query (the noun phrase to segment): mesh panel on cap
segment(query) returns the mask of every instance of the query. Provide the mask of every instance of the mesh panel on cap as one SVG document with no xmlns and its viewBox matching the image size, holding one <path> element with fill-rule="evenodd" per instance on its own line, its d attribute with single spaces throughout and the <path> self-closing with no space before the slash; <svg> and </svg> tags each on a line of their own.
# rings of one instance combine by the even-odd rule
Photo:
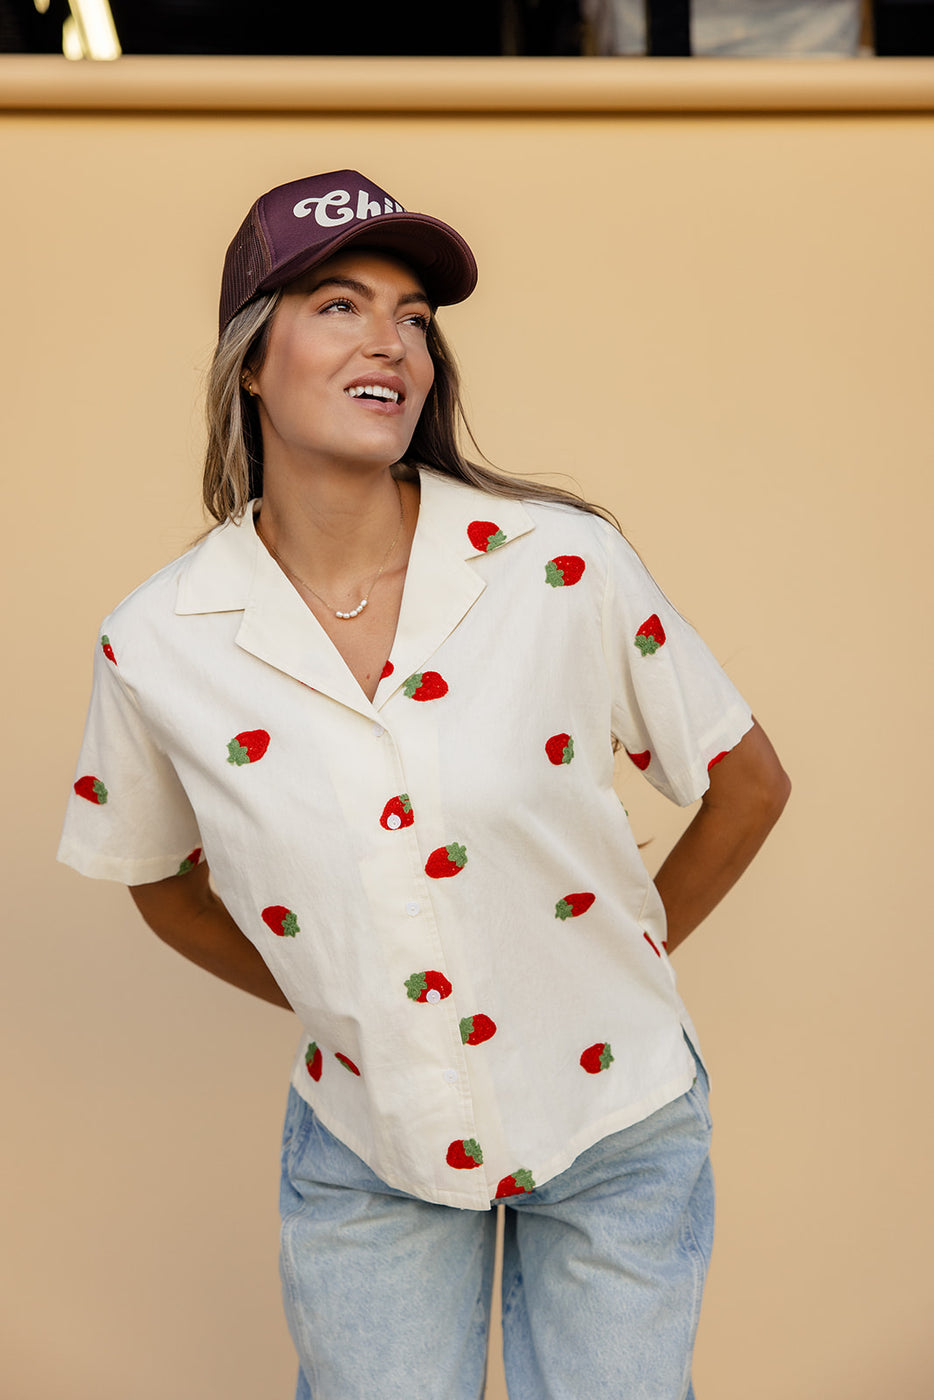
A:
<svg viewBox="0 0 934 1400">
<path fill-rule="evenodd" d="M 230 246 L 225 262 L 220 311 L 220 324 L 222 328 L 232 316 L 253 297 L 259 284 L 271 269 L 271 259 L 267 243 L 254 206 L 250 211 Z"/>
</svg>

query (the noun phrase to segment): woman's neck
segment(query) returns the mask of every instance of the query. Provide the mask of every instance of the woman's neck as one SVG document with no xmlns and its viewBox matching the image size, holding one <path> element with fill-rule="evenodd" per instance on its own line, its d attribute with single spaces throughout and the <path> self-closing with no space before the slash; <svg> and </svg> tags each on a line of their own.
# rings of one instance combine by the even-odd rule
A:
<svg viewBox="0 0 934 1400">
<path fill-rule="evenodd" d="M 368 583 L 377 570 L 397 567 L 407 560 L 417 517 L 418 487 L 410 481 L 397 482 L 388 466 L 339 475 L 323 474 L 300 482 L 271 473 L 264 481 L 264 492 L 258 526 L 261 537 L 289 576 L 316 590 L 337 607 Z"/>
</svg>

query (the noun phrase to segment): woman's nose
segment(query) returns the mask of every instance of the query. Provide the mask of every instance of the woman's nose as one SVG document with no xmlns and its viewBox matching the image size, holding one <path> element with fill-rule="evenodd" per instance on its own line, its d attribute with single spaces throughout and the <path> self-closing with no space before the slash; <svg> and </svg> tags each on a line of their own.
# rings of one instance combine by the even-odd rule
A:
<svg viewBox="0 0 934 1400">
<path fill-rule="evenodd" d="M 403 358 L 406 352 L 406 347 L 394 318 L 388 318 L 373 325 L 366 352 L 373 357 L 399 360 Z"/>
</svg>

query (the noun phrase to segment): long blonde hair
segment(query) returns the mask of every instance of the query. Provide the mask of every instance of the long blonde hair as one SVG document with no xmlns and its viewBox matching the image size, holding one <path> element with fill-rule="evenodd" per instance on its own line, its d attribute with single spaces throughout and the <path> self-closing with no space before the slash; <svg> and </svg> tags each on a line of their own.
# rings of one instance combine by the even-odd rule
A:
<svg viewBox="0 0 934 1400">
<path fill-rule="evenodd" d="M 257 372 L 264 361 L 269 331 L 282 294 L 281 289 L 256 297 L 231 319 L 219 338 L 208 376 L 206 395 L 207 441 L 203 479 L 203 499 L 206 510 L 217 522 L 240 519 L 250 499 L 263 495 L 262 441 L 256 406 L 241 383 L 245 368 Z M 465 416 L 460 393 L 460 378 L 454 356 L 434 318 L 428 328 L 428 346 L 436 374 L 404 460 L 466 483 L 495 496 L 564 504 L 605 518 L 618 529 L 618 523 L 610 512 L 563 489 L 505 474 L 467 459 L 460 448 L 461 432 L 480 453 Z"/>
</svg>

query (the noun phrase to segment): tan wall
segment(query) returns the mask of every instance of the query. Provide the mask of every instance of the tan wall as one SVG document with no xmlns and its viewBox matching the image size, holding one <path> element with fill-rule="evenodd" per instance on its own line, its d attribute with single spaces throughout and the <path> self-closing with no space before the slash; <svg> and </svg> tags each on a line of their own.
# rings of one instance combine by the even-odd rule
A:
<svg viewBox="0 0 934 1400">
<path fill-rule="evenodd" d="M 494 461 L 519 472 L 564 473 L 614 510 L 664 587 L 707 637 L 774 740 L 796 784 L 786 816 L 751 873 L 676 959 L 683 993 L 698 1022 L 713 1073 L 720 1228 L 695 1368 L 699 1400 L 930 1400 L 932 1365 L 929 1057 L 931 701 L 930 552 L 934 109 L 911 114 L 387 114 L 8 113 L 0 118 L 4 308 L 7 689 L 2 806 L 8 894 L 2 1075 L 7 1136 L 0 1392 L 17 1400 L 287 1400 L 294 1370 L 276 1276 L 277 1140 L 296 1028 L 288 1017 L 198 974 L 145 932 L 122 889 L 84 881 L 52 860 L 80 736 L 99 617 L 198 531 L 199 380 L 211 345 L 221 253 L 250 201 L 264 188 L 313 169 L 361 167 L 410 205 L 448 217 L 475 245 L 483 276 L 475 300 L 443 316 L 463 359 L 477 437 Z M 625 794 L 653 867 L 686 818 L 626 772 Z"/>
</svg>

